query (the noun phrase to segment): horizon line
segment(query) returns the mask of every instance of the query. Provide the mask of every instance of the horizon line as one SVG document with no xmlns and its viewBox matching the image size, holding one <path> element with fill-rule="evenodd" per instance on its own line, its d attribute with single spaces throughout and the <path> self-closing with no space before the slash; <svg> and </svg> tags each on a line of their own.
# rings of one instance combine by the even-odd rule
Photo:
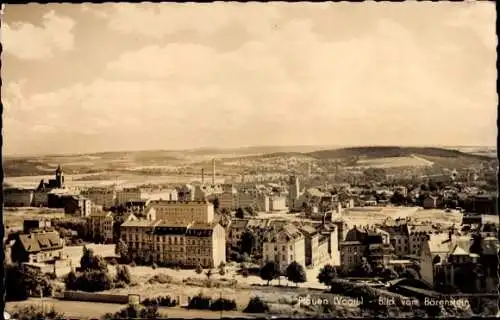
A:
<svg viewBox="0 0 500 320">
<path fill-rule="evenodd" d="M 336 149 L 362 147 L 398 147 L 403 148 L 407 147 L 440 148 L 492 148 L 497 149 L 497 146 L 493 145 L 444 145 L 422 144 L 397 145 L 385 144 L 362 144 L 340 145 L 318 145 L 299 144 L 295 145 L 258 145 L 235 147 L 223 147 L 207 146 L 179 149 L 165 149 L 161 148 L 153 149 L 127 149 L 109 150 L 82 152 L 70 152 L 48 153 L 20 153 L 8 154 L 4 153 L 4 158 L 13 157 L 39 157 L 62 156 L 78 156 L 91 155 L 107 153 L 127 153 L 163 151 L 166 152 L 189 152 L 207 150 L 227 151 L 234 150 L 240 150 L 256 148 L 319 148 L 313 151 Z"/>
</svg>

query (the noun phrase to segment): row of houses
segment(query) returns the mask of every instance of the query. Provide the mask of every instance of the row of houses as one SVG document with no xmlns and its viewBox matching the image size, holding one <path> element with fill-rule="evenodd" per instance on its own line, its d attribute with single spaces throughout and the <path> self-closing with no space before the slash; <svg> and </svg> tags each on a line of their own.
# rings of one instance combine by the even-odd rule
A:
<svg viewBox="0 0 500 320">
<path fill-rule="evenodd" d="M 286 267 L 291 261 L 296 261 L 306 266 L 316 266 L 326 262 L 330 262 L 338 265 L 340 262 L 340 256 L 338 248 L 338 229 L 336 225 L 330 224 L 294 223 L 282 220 L 270 219 L 233 219 L 227 229 L 226 235 L 228 247 L 234 250 L 239 250 L 245 232 L 251 232 L 254 239 L 252 254 L 262 262 L 273 261 L 282 267 Z"/>
</svg>

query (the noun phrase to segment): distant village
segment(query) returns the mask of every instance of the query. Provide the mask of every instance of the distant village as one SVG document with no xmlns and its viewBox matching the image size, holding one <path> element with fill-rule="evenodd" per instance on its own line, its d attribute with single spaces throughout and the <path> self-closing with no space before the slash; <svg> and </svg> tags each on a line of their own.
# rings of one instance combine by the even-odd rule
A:
<svg viewBox="0 0 500 320">
<path fill-rule="evenodd" d="M 477 188 L 469 177 L 460 182 L 455 171 L 437 181 L 431 179 L 417 186 L 390 184 L 351 185 L 347 182 L 313 186 L 304 176 L 290 174 L 286 182 L 255 183 L 251 182 L 215 184 L 215 164 L 210 182 L 201 171 L 201 182 L 168 188 L 120 188 L 116 186 L 73 189 L 66 187 L 63 167 L 57 167 L 54 179 L 40 182 L 35 189 L 4 188 L 4 207 L 9 208 L 44 208 L 61 210 L 62 218 L 24 220 L 22 230 L 6 229 L 6 258 L 12 263 L 22 264 L 61 277 L 77 269 L 80 262 L 64 254 L 64 248 L 82 244 L 88 248 L 100 244 L 114 244 L 116 249 L 100 253 L 107 259 L 117 259 L 138 265 L 191 269 L 213 269 L 230 262 L 247 263 L 261 270 L 272 263 L 278 269 L 276 278 L 286 274 L 291 264 L 296 264 L 320 277 L 326 266 L 335 269 L 336 277 L 386 290 L 411 297 L 431 296 L 437 292 L 496 292 L 499 242 L 498 235 L 497 195 Z M 419 216 L 449 217 L 448 222 Z"/>
</svg>

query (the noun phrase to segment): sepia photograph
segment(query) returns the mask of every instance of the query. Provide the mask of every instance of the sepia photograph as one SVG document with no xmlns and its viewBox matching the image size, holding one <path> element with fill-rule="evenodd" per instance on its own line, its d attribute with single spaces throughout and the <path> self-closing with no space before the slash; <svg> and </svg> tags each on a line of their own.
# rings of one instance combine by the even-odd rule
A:
<svg viewBox="0 0 500 320">
<path fill-rule="evenodd" d="M 499 316 L 498 241 L 497 70 L 496 10 L 494 1 L 439 2 L 215 2 L 207 3 L 90 3 L 6 4 L 1 7 L 2 201 L 4 275 L 3 319 L 30 320 L 193 319 L 366 318 L 462 318 Z"/>
</svg>

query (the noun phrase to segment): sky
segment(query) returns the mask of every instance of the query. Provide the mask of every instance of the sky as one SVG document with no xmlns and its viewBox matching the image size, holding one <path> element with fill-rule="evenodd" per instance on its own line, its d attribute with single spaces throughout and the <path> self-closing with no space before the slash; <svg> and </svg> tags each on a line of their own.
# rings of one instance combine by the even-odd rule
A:
<svg viewBox="0 0 500 320">
<path fill-rule="evenodd" d="M 8 155 L 31 154 L 77 153 L 120 150 L 179 149 L 206 147 L 232 148 L 241 146 L 286 145 L 446 145 L 496 146 L 497 133 L 495 3 L 417 2 L 387 3 L 220 3 L 200 4 L 41 4 L 5 5 L 1 27 L 2 55 L 2 84 L 4 152 Z"/>
</svg>

